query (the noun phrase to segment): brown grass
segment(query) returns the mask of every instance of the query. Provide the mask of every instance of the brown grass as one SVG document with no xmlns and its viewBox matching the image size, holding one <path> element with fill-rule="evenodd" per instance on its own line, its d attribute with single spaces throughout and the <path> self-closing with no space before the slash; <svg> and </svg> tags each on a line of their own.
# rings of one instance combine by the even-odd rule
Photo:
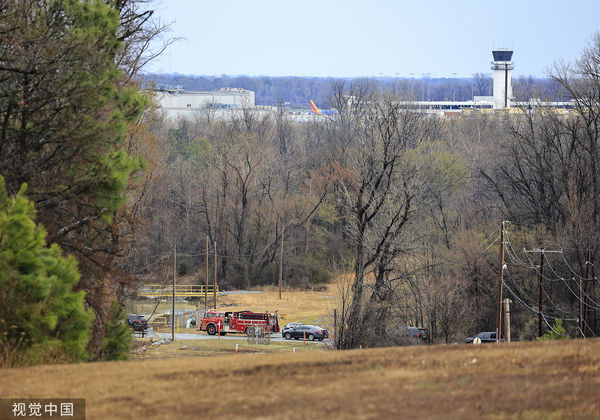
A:
<svg viewBox="0 0 600 420">
<path fill-rule="evenodd" d="M 246 336 L 240 336 L 239 340 L 222 339 L 182 340 L 177 340 L 168 344 L 156 345 L 152 346 L 152 340 L 147 338 L 135 340 L 133 347 L 131 357 L 135 360 L 146 360 L 167 358 L 188 357 L 208 356 L 227 355 L 235 355 L 236 351 L 236 343 L 238 346 L 238 354 L 261 354 L 283 352 L 289 353 L 293 352 L 322 351 L 326 349 L 325 343 L 304 343 L 300 340 L 286 341 L 272 341 L 269 345 L 257 344 L 248 344 Z"/>
<path fill-rule="evenodd" d="M 280 320 L 280 324 L 284 325 L 290 322 L 300 322 L 308 324 L 317 324 L 329 328 L 331 327 L 333 310 L 335 299 L 335 294 L 332 289 L 332 286 L 328 286 L 328 290 L 318 292 L 314 291 L 283 291 L 281 300 L 280 301 L 278 291 L 270 288 L 264 290 L 259 293 L 239 294 L 231 294 L 219 296 L 218 305 L 220 309 L 233 310 L 248 310 L 264 312 L 272 312 L 276 310 L 281 314 L 286 314 L 286 320 Z"/>
<path fill-rule="evenodd" d="M 87 419 L 130 418 L 159 418 L 163 419 L 204 418 L 232 419 L 249 418 L 281 419 L 294 418 L 382 418 L 522 418 L 527 419 L 600 418 L 600 340 L 569 340 L 557 342 L 513 343 L 509 344 L 421 346 L 339 352 L 320 352 L 180 358 L 176 359 L 32 367 L 0 370 L 0 394 L 4 398 L 86 398 Z"/>
</svg>

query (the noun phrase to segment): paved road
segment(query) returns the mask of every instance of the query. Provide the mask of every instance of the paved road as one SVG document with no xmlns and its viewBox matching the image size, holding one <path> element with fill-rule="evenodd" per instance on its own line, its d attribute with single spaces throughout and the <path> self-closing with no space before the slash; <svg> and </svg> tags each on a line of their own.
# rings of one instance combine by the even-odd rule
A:
<svg viewBox="0 0 600 420">
<path fill-rule="evenodd" d="M 216 336 L 211 336 L 205 333 L 175 333 L 175 340 L 196 340 L 200 339 L 215 340 L 246 340 L 247 336 L 243 334 L 230 334 L 220 337 Z M 170 339 L 172 335 L 170 330 L 161 330 L 159 338 Z M 271 341 L 286 341 L 281 335 L 281 333 L 276 333 L 271 335 Z M 156 332 L 150 328 L 145 332 L 145 337 L 156 338 Z M 318 340 L 311 342 L 307 340 L 306 343 L 319 343 Z M 324 340 L 325 343 L 332 340 Z M 139 337 L 139 332 L 135 335 Z M 301 342 L 303 340 L 298 340 L 296 341 Z M 290 340 L 295 341 L 297 340 Z"/>
</svg>

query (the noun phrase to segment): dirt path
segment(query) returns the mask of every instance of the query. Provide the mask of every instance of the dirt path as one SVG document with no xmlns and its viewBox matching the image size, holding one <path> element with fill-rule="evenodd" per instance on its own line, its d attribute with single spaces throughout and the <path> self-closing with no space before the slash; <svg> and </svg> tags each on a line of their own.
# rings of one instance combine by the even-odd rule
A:
<svg viewBox="0 0 600 420">
<path fill-rule="evenodd" d="M 0 370 L 0 393 L 1 397 L 86 398 L 87 419 L 122 418 L 215 418 L 222 419 L 259 418 L 275 419 L 300 418 L 500 418 L 598 418 L 600 411 L 600 340 L 570 340 L 564 342 L 514 343 L 507 345 L 476 345 L 423 346 L 353 351 L 227 356 L 36 367 Z"/>
</svg>

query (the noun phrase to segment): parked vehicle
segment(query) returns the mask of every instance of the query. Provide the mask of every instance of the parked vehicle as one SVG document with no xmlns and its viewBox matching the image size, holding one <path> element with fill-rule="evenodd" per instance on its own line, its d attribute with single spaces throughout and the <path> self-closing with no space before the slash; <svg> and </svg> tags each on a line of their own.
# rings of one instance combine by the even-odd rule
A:
<svg viewBox="0 0 600 420">
<path fill-rule="evenodd" d="M 305 325 L 303 323 L 293 322 L 289 322 L 284 328 L 284 329 L 289 328 L 295 328 L 301 325 Z"/>
<path fill-rule="evenodd" d="M 278 313 L 257 313 L 249 311 L 229 312 L 213 310 L 208 310 L 204 315 L 197 330 L 201 330 L 205 331 L 210 335 L 214 335 L 218 333 L 224 335 L 229 332 L 246 333 L 249 326 L 261 326 L 268 329 L 272 332 L 279 332 L 280 328 L 278 322 Z"/>
<path fill-rule="evenodd" d="M 479 338 L 481 341 L 481 343 L 488 343 L 495 342 L 497 341 L 496 337 L 496 332 L 480 332 L 474 337 L 469 337 L 465 339 L 465 343 L 473 343 L 474 339 L 475 338 Z"/>
<path fill-rule="evenodd" d="M 136 331 L 143 331 L 147 329 L 148 327 L 147 321 L 144 315 L 128 314 L 128 318 L 127 318 L 129 326 L 133 328 L 135 332 Z"/>
<path fill-rule="evenodd" d="M 417 339 L 427 344 L 430 344 L 430 336 L 428 330 L 424 328 L 412 327 L 408 327 L 409 332 L 412 338 Z"/>
<path fill-rule="evenodd" d="M 301 338 L 303 339 L 305 338 L 310 341 L 314 341 L 316 339 L 320 341 L 324 339 L 329 337 L 327 330 L 317 326 L 309 325 L 300 325 L 290 328 L 286 328 L 282 331 L 282 335 L 287 341 L 293 338 L 297 340 Z"/>
</svg>

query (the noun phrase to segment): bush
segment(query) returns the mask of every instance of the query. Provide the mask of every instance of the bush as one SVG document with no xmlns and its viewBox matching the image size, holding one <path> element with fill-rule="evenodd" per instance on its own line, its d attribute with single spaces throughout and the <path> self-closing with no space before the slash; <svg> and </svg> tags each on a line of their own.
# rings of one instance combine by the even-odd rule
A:
<svg viewBox="0 0 600 420">
<path fill-rule="evenodd" d="M 562 319 L 556 319 L 553 328 L 546 332 L 543 336 L 538 338 L 538 340 L 560 340 L 569 339 L 569 335 L 567 334 L 565 329 L 562 325 Z"/>
</svg>

